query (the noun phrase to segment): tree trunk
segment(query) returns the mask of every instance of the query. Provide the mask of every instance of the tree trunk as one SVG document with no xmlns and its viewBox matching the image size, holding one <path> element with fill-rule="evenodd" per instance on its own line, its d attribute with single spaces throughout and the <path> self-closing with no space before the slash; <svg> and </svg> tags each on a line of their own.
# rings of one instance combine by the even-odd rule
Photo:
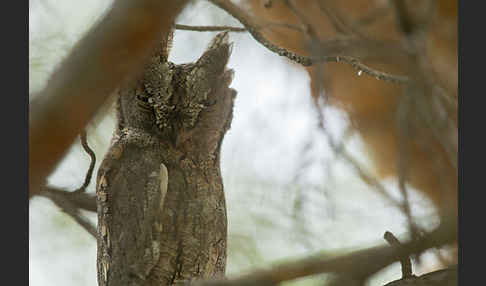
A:
<svg viewBox="0 0 486 286">
<path fill-rule="evenodd" d="M 227 223 L 225 202 L 220 167 L 220 146 L 225 133 L 230 127 L 235 91 L 229 87 L 234 72 L 225 68 L 232 49 L 226 32 L 217 35 L 209 47 L 196 63 L 175 65 L 167 61 L 167 41 L 162 43 L 162 49 L 153 56 L 143 75 L 134 83 L 120 89 L 118 104 L 118 124 L 109 150 L 98 172 L 97 183 L 98 229 L 98 245 L 97 264 L 99 285 L 173 285 L 183 281 L 224 275 L 226 260 Z"/>
</svg>

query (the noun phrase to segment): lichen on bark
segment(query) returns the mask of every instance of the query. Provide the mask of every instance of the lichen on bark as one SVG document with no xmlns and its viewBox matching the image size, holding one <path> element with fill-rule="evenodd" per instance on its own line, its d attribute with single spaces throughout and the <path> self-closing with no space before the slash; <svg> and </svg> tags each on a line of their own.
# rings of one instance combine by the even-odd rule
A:
<svg viewBox="0 0 486 286">
<path fill-rule="evenodd" d="M 97 261 L 99 285 L 172 285 L 177 282 L 225 275 L 227 227 L 225 199 L 220 169 L 220 148 L 225 132 L 230 128 L 235 90 L 229 88 L 234 73 L 225 67 L 232 50 L 226 32 L 217 35 L 204 53 L 195 63 L 176 65 L 167 61 L 167 56 L 164 52 L 167 41 L 163 42 L 162 49 L 154 54 L 140 78 L 120 88 L 118 103 L 118 123 L 110 148 L 99 169 L 97 182 L 98 226 L 98 252 Z M 165 166 L 168 173 L 166 194 L 160 186 L 164 183 L 161 175 Z"/>
</svg>

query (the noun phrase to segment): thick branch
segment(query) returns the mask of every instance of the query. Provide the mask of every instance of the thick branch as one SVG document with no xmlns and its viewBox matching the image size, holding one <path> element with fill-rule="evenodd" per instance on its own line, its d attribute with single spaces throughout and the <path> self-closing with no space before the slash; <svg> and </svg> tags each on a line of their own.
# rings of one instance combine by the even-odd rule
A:
<svg viewBox="0 0 486 286">
<path fill-rule="evenodd" d="M 454 286 L 458 285 L 458 277 L 457 266 L 432 272 L 419 276 L 414 276 L 404 279 L 396 280 L 386 284 L 385 286 Z"/>
<path fill-rule="evenodd" d="M 168 33 L 174 20 L 187 1 L 170 0 L 166 1 L 152 0 L 144 0 L 136 1 L 120 0 L 114 2 L 113 7 L 104 18 L 88 32 L 73 49 L 69 56 L 65 59 L 51 77 L 46 88 L 30 103 L 29 110 L 30 118 L 29 141 L 29 175 L 30 181 L 29 198 L 39 192 L 39 186 L 43 185 L 46 178 L 52 171 L 76 137 L 90 120 L 96 111 L 122 81 L 139 70 L 162 35 Z"/>
<path fill-rule="evenodd" d="M 437 247 L 449 243 L 457 239 L 456 233 L 457 227 L 456 220 L 451 221 L 447 221 L 434 231 L 421 239 L 409 242 L 400 247 L 380 246 L 358 251 L 345 255 L 331 258 L 318 256 L 306 258 L 281 264 L 269 269 L 261 270 L 233 279 L 228 280 L 208 281 L 199 281 L 190 285 L 205 286 L 211 286 L 274 285 L 282 282 L 320 273 L 336 273 L 346 275 L 350 277 L 366 277 L 375 273 L 384 267 L 396 261 L 401 257 L 409 255 L 413 253 L 420 253 L 432 247 Z"/>
</svg>

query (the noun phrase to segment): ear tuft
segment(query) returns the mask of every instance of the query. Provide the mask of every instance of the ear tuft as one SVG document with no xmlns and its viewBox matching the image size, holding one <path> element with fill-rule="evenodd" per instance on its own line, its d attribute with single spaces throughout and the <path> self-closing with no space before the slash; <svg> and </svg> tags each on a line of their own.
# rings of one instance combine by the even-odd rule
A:
<svg viewBox="0 0 486 286">
<path fill-rule="evenodd" d="M 226 31 L 218 34 L 213 38 L 206 50 L 196 63 L 198 67 L 210 71 L 211 74 L 215 76 L 223 74 L 232 51 L 233 44 L 229 42 L 229 33 Z"/>
<path fill-rule="evenodd" d="M 229 35 L 228 31 L 223 31 L 225 32 L 218 33 L 211 41 L 207 49 L 208 50 L 216 49 L 217 48 L 223 45 L 228 45 L 229 43 Z"/>
</svg>

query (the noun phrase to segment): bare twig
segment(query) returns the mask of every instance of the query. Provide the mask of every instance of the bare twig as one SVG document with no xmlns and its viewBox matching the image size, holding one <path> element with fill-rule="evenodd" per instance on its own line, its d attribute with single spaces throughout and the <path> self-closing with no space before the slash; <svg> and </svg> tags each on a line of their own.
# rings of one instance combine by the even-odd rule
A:
<svg viewBox="0 0 486 286">
<path fill-rule="evenodd" d="M 263 30 L 269 28 L 276 27 L 280 27 L 294 30 L 300 32 L 305 32 L 303 28 L 302 30 L 302 27 L 299 27 L 299 26 L 287 23 L 268 22 L 265 23 L 265 24 L 261 26 L 262 31 Z"/>
<path fill-rule="evenodd" d="M 92 175 L 96 162 L 96 156 L 94 152 L 89 146 L 87 142 L 86 134 L 86 130 L 83 130 L 80 137 L 82 146 L 86 153 L 90 156 L 91 160 L 90 165 L 85 177 L 85 180 L 82 186 L 75 191 L 76 192 L 84 192 L 89 184 L 92 177 Z"/>
<path fill-rule="evenodd" d="M 248 14 L 236 5 L 229 1 L 223 0 L 208 0 L 213 4 L 225 11 L 236 19 L 245 26 L 248 31 L 253 37 L 258 42 L 271 51 L 280 55 L 280 56 L 284 56 L 295 62 L 305 66 L 309 66 L 312 65 L 312 59 L 308 57 L 299 55 L 277 46 L 271 43 L 261 34 L 260 30 L 260 26 L 254 22 Z"/>
<path fill-rule="evenodd" d="M 207 32 L 228 31 L 231 32 L 247 32 L 247 29 L 243 27 L 223 26 L 195 26 L 179 24 L 175 24 L 175 29 L 188 31 Z M 297 26 L 286 23 L 278 23 L 268 22 L 260 28 L 265 29 L 273 27 L 281 27 L 291 29 L 301 32 L 305 31 L 303 29 Z"/>
<path fill-rule="evenodd" d="M 97 212 L 96 195 L 85 192 L 86 188 L 90 183 L 96 160 L 96 157 L 93 150 L 88 146 L 85 129 L 81 133 L 81 143 L 85 151 L 90 155 L 91 159 L 90 166 L 86 174 L 84 184 L 76 190 L 72 192 L 52 187 L 43 187 L 39 195 L 49 198 L 52 201 L 64 212 L 71 216 L 77 223 L 96 238 L 96 228 L 80 214 L 79 210 L 81 209 L 93 212 Z"/>
<path fill-rule="evenodd" d="M 457 171 L 457 155 L 458 153 L 457 146 L 453 146 L 448 136 L 453 128 L 456 128 L 456 126 L 452 126 L 452 123 L 448 122 L 449 118 L 442 119 L 438 118 L 439 111 L 435 110 L 430 107 L 431 104 L 427 97 L 422 100 L 422 104 L 417 105 L 418 110 L 417 115 L 427 127 L 431 130 L 432 134 L 441 145 L 446 153 L 448 160 Z"/>
<path fill-rule="evenodd" d="M 317 0 L 318 5 L 320 10 L 329 20 L 335 31 L 340 34 L 347 35 L 354 35 L 361 36 L 361 33 L 352 27 L 351 27 L 345 23 L 343 19 L 337 14 L 337 12 L 328 7 L 328 6 L 325 0 Z"/>
<path fill-rule="evenodd" d="M 371 187 L 373 188 L 395 207 L 400 208 L 403 206 L 393 198 L 386 189 L 375 177 L 370 174 L 368 174 L 358 161 L 346 150 L 344 144 L 340 144 L 336 143 L 325 127 L 322 121 L 322 110 L 318 109 L 319 119 L 320 124 L 319 125 L 320 130 L 323 132 L 328 142 L 328 144 L 336 155 L 343 157 L 343 159 L 351 165 L 358 174 L 362 180 Z"/>
<path fill-rule="evenodd" d="M 303 26 L 304 28 L 305 34 L 312 40 L 316 40 L 317 38 L 317 34 L 311 23 L 308 21 L 304 14 L 300 11 L 292 0 L 282 0 L 283 2 L 297 17 Z"/>
<path fill-rule="evenodd" d="M 393 75 L 388 73 L 377 71 L 360 62 L 360 60 L 354 57 L 341 55 L 339 56 L 331 56 L 327 55 L 316 58 L 300 55 L 283 48 L 270 43 L 260 32 L 261 28 L 258 24 L 255 23 L 247 13 L 237 6 L 229 1 L 225 0 L 209 0 L 211 3 L 224 10 L 243 24 L 255 40 L 271 51 L 281 56 L 283 56 L 295 62 L 304 66 L 310 66 L 319 62 L 341 62 L 349 64 L 354 68 L 358 70 L 359 75 L 364 74 L 375 77 L 376 79 L 396 83 L 405 83 L 409 81 L 408 77 L 404 76 Z"/>
<path fill-rule="evenodd" d="M 388 5 L 383 5 L 383 6 L 375 8 L 374 10 L 358 19 L 358 20 L 352 23 L 351 22 L 351 27 L 354 29 L 358 27 L 361 27 L 370 25 L 376 22 L 379 18 L 384 16 L 388 13 L 390 9 L 389 9 Z"/>
<path fill-rule="evenodd" d="M 80 214 L 79 210 L 84 209 L 96 212 L 96 200 L 95 196 L 85 193 L 77 193 L 69 192 L 61 190 L 54 188 L 44 187 L 38 195 L 48 198 L 58 206 L 64 212 L 73 218 L 76 222 L 96 239 L 97 235 L 96 229 L 85 217 Z"/>
<path fill-rule="evenodd" d="M 400 208 L 401 204 L 391 197 L 384 186 L 373 176 L 367 173 L 358 161 L 344 148 L 342 148 L 339 154 L 341 156 L 351 165 L 365 183 L 372 187 L 393 205 Z M 334 150 L 335 143 L 331 143 L 331 146 Z"/>
<path fill-rule="evenodd" d="M 97 212 L 96 195 L 92 193 L 82 192 L 74 192 L 61 189 L 54 187 L 46 187 L 48 186 L 42 188 L 41 192 L 38 194 L 41 196 L 62 200 L 66 200 L 70 202 L 74 206 L 79 209 L 93 212 Z"/>
<path fill-rule="evenodd" d="M 410 116 L 411 101 L 414 99 L 413 96 L 408 96 L 411 88 L 413 88 L 411 83 L 404 88 L 404 96 L 401 97 L 396 115 L 397 115 L 398 143 L 398 148 L 397 173 L 399 189 L 403 197 L 402 208 L 401 208 L 407 219 L 409 231 L 414 239 L 418 236 L 418 230 L 416 225 L 414 222 L 412 217 L 406 184 L 408 177 L 409 159 L 410 153 L 408 148 L 410 137 L 410 128 L 409 124 L 410 120 L 409 116 Z"/>
<path fill-rule="evenodd" d="M 400 258 L 400 261 L 402 269 L 402 279 L 405 279 L 413 276 L 411 260 L 408 255 L 404 257 Z M 391 245 L 396 247 L 401 246 L 401 245 L 400 241 L 391 233 L 392 232 L 386 231 L 384 235 L 384 239 Z"/>
<path fill-rule="evenodd" d="M 175 29 L 182 30 L 192 31 L 207 32 L 225 31 L 236 32 L 247 32 L 246 28 L 241 27 L 221 26 L 192 26 L 179 24 L 175 24 Z"/>
<path fill-rule="evenodd" d="M 394 75 L 388 73 L 375 70 L 363 64 L 355 58 L 345 56 L 327 57 L 325 56 L 321 58 L 328 62 L 345 62 L 349 64 L 358 71 L 358 75 L 365 74 L 369 76 L 375 77 L 376 79 L 394 83 L 400 83 L 404 84 L 409 82 L 409 78 L 405 76 Z"/>
</svg>

